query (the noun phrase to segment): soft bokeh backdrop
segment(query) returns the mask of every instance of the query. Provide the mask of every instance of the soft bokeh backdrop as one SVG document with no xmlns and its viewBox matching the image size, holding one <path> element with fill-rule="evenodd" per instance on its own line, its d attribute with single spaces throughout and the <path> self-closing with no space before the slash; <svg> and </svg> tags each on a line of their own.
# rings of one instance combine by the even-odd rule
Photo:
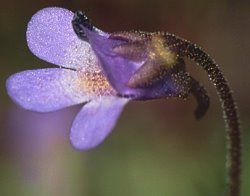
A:
<svg viewBox="0 0 250 196">
<path fill-rule="evenodd" d="M 250 195 L 250 120 L 250 89 L 250 82 L 249 78 L 250 70 L 250 1 L 216 0 L 190 0 L 186 1 L 160 0 L 39 0 L 27 1 L 10 0 L 1 2 L 0 13 L 0 63 L 1 67 L 0 78 L 0 195 L 39 196 L 57 195 L 66 196 L 111 196 L 115 195 L 124 196 L 150 196 L 154 195 L 185 196 L 198 196 L 223 195 L 224 190 L 225 162 L 225 133 L 220 104 L 213 86 L 209 83 L 206 74 L 192 63 L 188 61 L 188 68 L 194 77 L 203 82 L 211 96 L 211 106 L 206 116 L 199 121 L 195 120 L 192 113 L 196 104 L 192 96 L 186 101 L 175 99 L 168 99 L 145 102 L 132 102 L 127 106 L 111 136 L 99 148 L 86 152 L 75 151 L 69 143 L 68 135 L 72 121 L 80 107 L 78 106 L 47 114 L 42 114 L 25 111 L 14 105 L 8 97 L 5 88 L 5 81 L 8 76 L 18 71 L 52 66 L 32 55 L 27 48 L 25 37 L 26 26 L 31 16 L 40 9 L 51 6 L 60 6 L 73 10 L 84 10 L 96 25 L 102 29 L 109 32 L 123 30 L 139 29 L 149 31 L 169 31 L 194 42 L 203 47 L 219 64 L 229 80 L 239 107 L 243 133 L 243 158 L 242 195 Z"/>
</svg>

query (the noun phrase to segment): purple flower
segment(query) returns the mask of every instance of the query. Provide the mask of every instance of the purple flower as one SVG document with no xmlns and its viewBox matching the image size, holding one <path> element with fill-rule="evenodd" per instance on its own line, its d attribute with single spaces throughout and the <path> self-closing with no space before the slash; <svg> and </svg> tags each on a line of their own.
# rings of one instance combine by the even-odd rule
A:
<svg viewBox="0 0 250 196">
<path fill-rule="evenodd" d="M 203 104 L 203 109 L 198 108 L 195 115 L 199 118 L 204 114 L 208 106 L 208 100 L 204 90 L 199 84 L 186 73 L 184 61 L 174 52 L 166 48 L 164 36 L 160 34 L 143 34 L 139 32 L 121 32 L 109 34 L 101 31 L 92 25 L 89 20 L 82 12 L 78 12 L 74 15 L 71 11 L 61 8 L 46 8 L 37 12 L 32 18 L 28 25 L 27 34 L 27 38 L 28 46 L 32 53 L 38 57 L 46 61 L 59 66 L 59 68 L 47 68 L 35 70 L 30 70 L 17 73 L 9 77 L 6 84 L 8 93 L 14 102 L 28 110 L 43 112 L 49 112 L 57 110 L 80 103 L 86 103 L 76 117 L 71 128 L 70 138 L 71 142 L 75 148 L 84 150 L 92 148 L 96 146 L 102 142 L 112 130 L 125 105 L 132 99 L 145 100 L 166 97 L 186 97 L 190 92 L 194 94 L 199 102 Z M 203 99 L 199 99 L 201 94 L 203 95 Z M 196 87 L 201 88 L 198 92 Z"/>
<path fill-rule="evenodd" d="M 44 60 L 59 66 L 59 68 L 49 68 L 24 71 L 10 76 L 7 81 L 7 87 L 8 93 L 14 102 L 26 109 L 41 112 L 49 112 L 77 104 L 87 102 L 74 120 L 71 130 L 70 138 L 73 145 L 79 149 L 89 149 L 101 143 L 110 132 L 114 126 L 123 108 L 129 99 L 117 97 L 115 90 L 111 87 L 102 73 L 98 61 L 89 44 L 78 39 L 73 30 L 71 23 L 74 14 L 66 9 L 58 8 L 47 8 L 40 11 L 34 15 L 28 25 L 27 34 L 27 40 L 29 48 L 35 55 Z"/>
<path fill-rule="evenodd" d="M 214 85 L 221 101 L 225 119 L 228 129 L 227 133 L 228 145 L 228 195 L 239 195 L 240 189 L 240 157 L 241 148 L 240 131 L 236 104 L 227 81 L 219 67 L 211 57 L 199 47 L 186 40 L 169 33 L 156 32 L 152 33 L 133 31 L 106 33 L 100 30 L 93 25 L 83 12 L 78 11 L 74 15 L 71 11 L 61 8 L 46 8 L 36 13 L 28 24 L 27 37 L 28 46 L 35 55 L 44 60 L 61 67 L 25 71 L 11 76 L 7 81 L 7 91 L 14 102 L 28 110 L 43 112 L 53 111 L 76 104 L 86 103 L 74 120 L 70 135 L 71 143 L 78 149 L 86 150 L 95 147 L 105 139 L 115 125 L 118 118 L 124 106 L 131 100 L 144 100 L 171 97 L 177 97 L 186 98 L 190 93 L 195 96 L 198 106 L 195 111 L 195 117 L 199 120 L 206 112 L 209 105 L 209 99 L 203 86 L 186 72 L 184 58 L 186 57 L 192 60 L 206 71 L 210 80 Z"/>
</svg>

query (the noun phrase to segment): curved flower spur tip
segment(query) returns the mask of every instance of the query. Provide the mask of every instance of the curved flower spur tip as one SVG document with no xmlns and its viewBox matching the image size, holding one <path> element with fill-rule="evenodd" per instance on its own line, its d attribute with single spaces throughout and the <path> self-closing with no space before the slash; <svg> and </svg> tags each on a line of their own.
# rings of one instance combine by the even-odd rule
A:
<svg viewBox="0 0 250 196">
<path fill-rule="evenodd" d="M 198 105 L 195 110 L 194 113 L 196 119 L 198 120 L 202 118 L 207 112 L 210 105 L 210 99 L 208 95 L 207 94 L 206 90 L 198 81 L 191 77 L 190 76 L 191 80 L 190 89 L 190 93 L 194 96 L 196 100 Z"/>
<path fill-rule="evenodd" d="M 66 9 L 62 8 L 53 7 L 51 8 L 46 8 L 39 11 L 35 14 L 33 16 L 29 22 L 26 34 L 28 46 L 32 53 L 33 53 L 38 57 L 44 60 L 53 64 L 68 68 L 77 69 L 81 69 L 86 67 L 90 65 L 94 65 L 98 64 L 98 61 L 93 53 L 89 43 L 79 40 L 74 31 L 71 24 L 72 19 L 74 14 L 70 11 Z"/>
<path fill-rule="evenodd" d="M 97 96 L 91 88 L 91 84 L 87 82 L 88 78 L 84 79 L 84 75 L 75 71 L 64 69 L 52 68 L 47 69 L 30 70 L 17 73 L 13 75 L 8 78 L 6 83 L 7 91 L 9 95 L 15 103 L 26 109 L 34 111 L 44 112 L 48 112 L 60 109 L 69 106 L 81 103 L 88 101 L 92 98 Z"/>
<path fill-rule="evenodd" d="M 72 144 L 76 149 L 83 150 L 87 150 L 95 147 L 101 143 L 110 133 L 114 127 L 125 105 L 128 103 L 129 99 L 112 97 L 101 97 L 103 98 L 93 100 L 85 105 L 78 114 L 75 119 L 72 126 L 70 135 L 70 139 Z"/>
</svg>

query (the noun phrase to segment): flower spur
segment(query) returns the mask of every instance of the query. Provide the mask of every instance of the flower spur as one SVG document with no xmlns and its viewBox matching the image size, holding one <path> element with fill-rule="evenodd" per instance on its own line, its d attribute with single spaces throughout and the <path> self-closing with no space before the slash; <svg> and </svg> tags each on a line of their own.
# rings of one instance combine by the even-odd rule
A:
<svg viewBox="0 0 250 196">
<path fill-rule="evenodd" d="M 45 112 L 57 110 L 72 105 L 87 102 L 76 117 L 72 125 L 70 138 L 73 145 L 79 149 L 90 149 L 101 143 L 107 136 L 114 126 L 124 106 L 131 100 L 146 100 L 159 98 L 174 97 L 186 98 L 190 93 L 195 96 L 198 103 L 195 115 L 198 119 L 205 115 L 209 105 L 209 99 L 203 86 L 186 72 L 185 67 L 184 56 L 192 59 L 206 71 L 211 81 L 216 87 L 223 106 L 226 122 L 228 126 L 229 152 L 229 192 L 230 196 L 238 195 L 239 189 L 240 159 L 240 133 L 237 113 L 234 100 L 227 82 L 216 63 L 202 50 L 195 45 L 174 35 L 167 33 L 121 32 L 108 34 L 94 27 L 88 18 L 81 12 L 73 13 L 65 9 L 59 8 L 45 8 L 33 16 L 28 26 L 27 35 L 28 46 L 35 55 L 46 61 L 60 66 L 61 67 L 20 72 L 10 77 L 7 81 L 7 89 L 10 96 L 14 101 L 23 107 L 30 110 Z"/>
</svg>

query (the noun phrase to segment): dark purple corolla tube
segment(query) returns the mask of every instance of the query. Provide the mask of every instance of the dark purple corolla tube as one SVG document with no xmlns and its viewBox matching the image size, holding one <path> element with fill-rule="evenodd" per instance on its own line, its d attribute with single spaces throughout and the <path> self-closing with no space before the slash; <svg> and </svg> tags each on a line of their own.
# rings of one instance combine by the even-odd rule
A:
<svg viewBox="0 0 250 196">
<path fill-rule="evenodd" d="M 200 48 L 190 42 L 168 33 L 150 33 L 138 31 L 131 31 L 108 33 L 101 31 L 92 24 L 85 14 L 79 11 L 74 14 L 66 9 L 53 7 L 39 10 L 32 18 L 28 25 L 27 34 L 27 42 L 32 53 L 38 57 L 48 62 L 60 66 L 56 68 L 50 68 L 24 71 L 10 76 L 7 81 L 7 92 L 14 102 L 26 109 L 41 112 L 50 112 L 81 103 L 86 103 L 76 117 L 72 125 L 70 136 L 71 143 L 77 149 L 86 150 L 96 147 L 107 137 L 115 125 L 125 105 L 131 100 L 145 100 L 174 97 L 186 98 L 190 93 L 196 98 L 198 105 L 194 113 L 197 119 L 203 117 L 209 106 L 209 98 L 203 86 L 193 78 L 189 74 L 185 69 L 185 57 L 194 61 L 206 71 L 210 80 L 215 86 L 221 101 L 227 126 L 228 150 L 228 196 L 240 196 L 240 160 L 241 150 L 240 131 L 236 106 L 229 86 L 218 65 Z"/>
</svg>

